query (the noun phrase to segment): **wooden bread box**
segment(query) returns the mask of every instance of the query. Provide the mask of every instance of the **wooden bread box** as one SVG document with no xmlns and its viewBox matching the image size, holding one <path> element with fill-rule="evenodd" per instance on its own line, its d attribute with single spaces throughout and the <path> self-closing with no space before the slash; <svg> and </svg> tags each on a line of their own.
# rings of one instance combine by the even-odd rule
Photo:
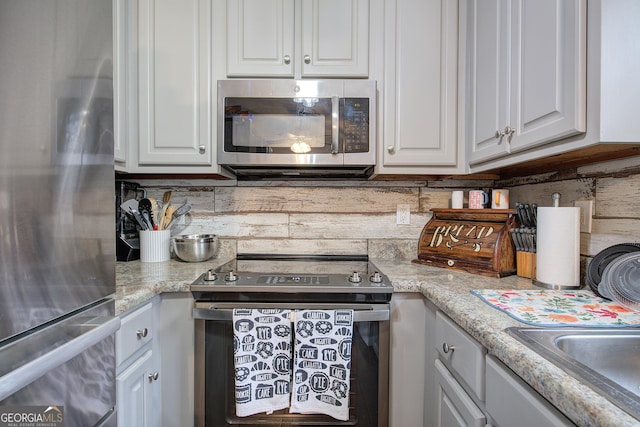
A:
<svg viewBox="0 0 640 427">
<path fill-rule="evenodd" d="M 516 210 L 506 209 L 432 209 L 433 215 L 430 221 L 426 224 L 421 233 L 418 245 L 418 257 L 412 262 L 493 277 L 505 277 L 516 273 L 516 263 L 515 250 L 509 230 L 517 224 Z"/>
</svg>

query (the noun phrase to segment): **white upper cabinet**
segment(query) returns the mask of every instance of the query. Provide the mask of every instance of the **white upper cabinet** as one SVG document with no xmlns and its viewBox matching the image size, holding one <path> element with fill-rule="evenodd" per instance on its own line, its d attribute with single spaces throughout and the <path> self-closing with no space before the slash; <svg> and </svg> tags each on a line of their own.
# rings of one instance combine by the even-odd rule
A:
<svg viewBox="0 0 640 427">
<path fill-rule="evenodd" d="M 586 0 L 489 0 L 480 2 L 468 0 L 468 37 L 467 41 L 468 59 L 468 100 L 466 122 L 470 165 L 528 149 L 584 132 L 586 127 Z"/>
<path fill-rule="evenodd" d="M 379 174 L 431 174 L 464 172 L 464 150 L 459 150 L 458 111 L 460 99 L 458 74 L 459 58 L 458 34 L 459 28 L 459 14 L 458 1 L 446 0 L 387 0 L 383 15 L 384 28 L 378 29 L 383 36 L 382 85 L 380 85 L 379 106 L 380 122 L 378 165 L 375 171 Z"/>
<path fill-rule="evenodd" d="M 211 51 L 211 0 L 138 0 L 138 36 L 139 156 L 138 165 L 214 165 L 214 151 L 212 146 Z"/>
<path fill-rule="evenodd" d="M 228 27 L 227 42 L 227 67 L 229 76 L 248 76 L 265 75 L 287 77 L 293 77 L 294 45 L 294 0 L 227 0 Z"/>
<path fill-rule="evenodd" d="M 369 0 L 227 0 L 227 77 L 367 77 L 369 72 Z"/>
</svg>

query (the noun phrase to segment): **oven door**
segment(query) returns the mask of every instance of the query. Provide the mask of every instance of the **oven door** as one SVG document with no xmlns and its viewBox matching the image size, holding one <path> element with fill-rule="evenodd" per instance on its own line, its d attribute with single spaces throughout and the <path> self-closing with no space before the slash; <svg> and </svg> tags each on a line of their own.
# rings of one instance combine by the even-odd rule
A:
<svg viewBox="0 0 640 427">
<path fill-rule="evenodd" d="M 389 304 L 333 304 L 309 303 L 224 303 L 196 302 L 193 313 L 196 324 L 195 372 L 199 373 L 195 381 L 195 414 L 197 427 L 244 426 L 264 425 L 291 426 L 309 425 L 318 426 L 337 426 L 388 427 Z M 351 376 L 350 380 L 349 421 L 340 421 L 325 415 L 311 414 L 289 414 L 287 409 L 269 414 L 258 414 L 247 417 L 237 417 L 235 413 L 232 314 L 233 308 L 339 309 L 354 309 L 354 323 Z"/>
</svg>

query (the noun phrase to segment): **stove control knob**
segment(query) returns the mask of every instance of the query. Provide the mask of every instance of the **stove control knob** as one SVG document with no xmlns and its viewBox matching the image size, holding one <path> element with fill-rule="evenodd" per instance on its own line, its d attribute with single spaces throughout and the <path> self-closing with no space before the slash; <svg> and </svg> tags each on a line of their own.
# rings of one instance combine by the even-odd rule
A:
<svg viewBox="0 0 640 427">
<path fill-rule="evenodd" d="M 377 271 L 376 271 L 369 277 L 370 282 L 375 283 L 381 283 L 383 280 L 383 278 L 381 274 Z"/>
<path fill-rule="evenodd" d="M 233 282 L 238 280 L 238 276 L 235 272 L 231 271 L 229 271 L 225 276 L 225 280 L 229 282 Z"/>
<path fill-rule="evenodd" d="M 209 282 L 217 280 L 217 276 L 213 270 L 209 270 L 205 273 L 204 280 L 204 281 Z"/>
<path fill-rule="evenodd" d="M 359 283 L 363 280 L 362 279 L 360 275 L 357 271 L 354 271 L 352 275 L 349 277 L 349 281 L 352 283 Z"/>
</svg>

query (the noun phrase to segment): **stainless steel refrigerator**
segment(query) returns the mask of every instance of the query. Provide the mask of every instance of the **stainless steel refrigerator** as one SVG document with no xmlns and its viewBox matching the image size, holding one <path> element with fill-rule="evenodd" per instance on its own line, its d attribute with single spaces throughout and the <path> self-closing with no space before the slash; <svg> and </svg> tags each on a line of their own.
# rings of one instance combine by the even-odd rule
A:
<svg viewBox="0 0 640 427">
<path fill-rule="evenodd" d="M 113 133 L 113 47 L 112 0 L 0 0 L 0 423 L 43 419 L 53 426 L 78 426 L 115 425 L 115 363 L 114 334 L 121 322 L 114 314 L 115 268 Z"/>
</svg>

